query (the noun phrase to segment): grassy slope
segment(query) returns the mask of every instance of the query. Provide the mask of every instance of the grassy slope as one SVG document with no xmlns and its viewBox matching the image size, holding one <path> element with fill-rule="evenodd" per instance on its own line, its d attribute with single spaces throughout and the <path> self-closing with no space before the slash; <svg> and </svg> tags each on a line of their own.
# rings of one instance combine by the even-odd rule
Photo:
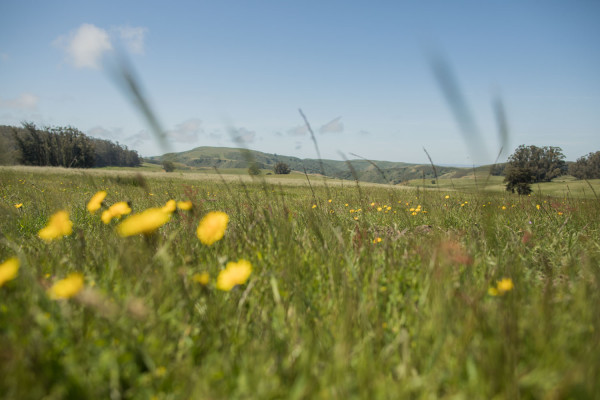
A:
<svg viewBox="0 0 600 400">
<path fill-rule="evenodd" d="M 524 198 L 505 193 L 409 189 L 380 185 L 324 185 L 315 177 L 312 191 L 305 185 L 289 186 L 283 178 L 268 176 L 266 182 L 239 175 L 216 177 L 205 174 L 113 171 L 68 171 L 60 169 L 0 168 L 0 261 L 16 255 L 22 262 L 18 277 L 0 287 L 0 393 L 7 398 L 367 398 L 594 398 L 599 391 L 600 286 L 600 209 L 596 200 L 548 197 L 538 194 Z M 86 201 L 99 189 L 108 190 L 107 204 L 129 199 L 134 212 L 164 204 L 169 198 L 193 200 L 194 210 L 175 214 L 171 221 L 150 237 L 119 238 L 114 223 L 106 225 L 85 210 Z M 231 218 L 225 237 L 210 247 L 200 244 L 195 234 L 199 219 L 210 210 L 224 210 Z M 215 289 L 214 280 L 227 261 L 248 259 L 254 267 L 248 283 L 227 293 Z M 73 235 L 46 244 L 36 236 L 52 213 L 67 208 L 74 223 Z M 85 274 L 85 292 L 69 300 L 55 301 L 47 297 L 45 289 L 74 270 Z M 500 297 L 487 294 L 500 278 L 511 278 L 515 288 Z M 194 273 L 209 272 L 212 281 L 205 287 L 193 280 Z"/>
</svg>

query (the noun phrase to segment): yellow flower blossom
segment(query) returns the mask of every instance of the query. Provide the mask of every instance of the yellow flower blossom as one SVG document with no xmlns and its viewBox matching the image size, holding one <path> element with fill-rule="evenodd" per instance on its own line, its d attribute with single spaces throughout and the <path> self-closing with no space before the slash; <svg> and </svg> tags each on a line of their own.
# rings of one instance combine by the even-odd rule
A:
<svg viewBox="0 0 600 400">
<path fill-rule="evenodd" d="M 178 201 L 177 204 L 177 208 L 179 208 L 181 210 L 187 211 L 192 209 L 193 205 L 191 201 Z"/>
<path fill-rule="evenodd" d="M 225 233 L 229 221 L 229 217 L 226 213 L 219 211 L 213 211 L 215 212 L 210 212 L 202 218 L 197 229 L 197 237 L 204 245 L 211 245 L 217 241 L 221 240 Z"/>
<path fill-rule="evenodd" d="M 57 212 L 51 216 L 47 226 L 38 232 L 38 236 L 42 239 L 48 242 L 61 237 L 69 235 L 72 233 L 72 227 L 73 223 L 70 221 L 68 212 L 63 210 Z"/>
<path fill-rule="evenodd" d="M 15 204 L 14 207 L 18 209 L 22 207 L 23 205 L 23 203 L 17 203 L 19 204 Z"/>
<path fill-rule="evenodd" d="M 250 262 L 241 258 L 238 262 L 228 262 L 225 269 L 220 272 L 217 278 L 217 282 L 216 286 L 218 290 L 229 291 L 235 286 L 244 284 L 248 279 L 252 270 L 252 266 Z"/>
<path fill-rule="evenodd" d="M 17 257 L 12 257 L 3 262 L 0 266 L 0 287 L 4 285 L 7 282 L 16 278 L 18 274 L 19 265 L 19 261 Z"/>
<path fill-rule="evenodd" d="M 117 232 L 122 237 L 126 237 L 141 234 L 150 234 L 169 221 L 171 217 L 171 213 L 164 212 L 161 208 L 150 208 L 142 212 L 131 216 L 126 219 L 117 226 Z"/>
<path fill-rule="evenodd" d="M 332 199 L 329 199 L 328 202 L 331 203 L 332 203 Z"/>
<path fill-rule="evenodd" d="M 204 286 L 205 286 L 209 283 L 210 279 L 209 273 L 207 272 L 201 272 L 203 273 L 198 273 L 193 275 L 192 278 L 192 280 Z"/>
<path fill-rule="evenodd" d="M 377 207 L 377 211 L 379 212 L 382 211 L 382 207 Z"/>
<path fill-rule="evenodd" d="M 445 199 L 449 199 L 450 197 L 451 196 L 447 195 L 446 194 Z"/>
<path fill-rule="evenodd" d="M 504 278 L 497 282 L 497 289 L 500 294 L 504 294 L 503 293 L 511 290 L 514 288 L 514 284 L 510 278 Z"/>
<path fill-rule="evenodd" d="M 113 218 L 118 218 L 124 215 L 130 214 L 132 210 L 126 202 L 117 202 L 109 207 L 109 208 L 102 213 L 101 219 L 105 224 L 109 224 Z"/>
<path fill-rule="evenodd" d="M 94 213 L 99 209 L 101 208 L 103 200 L 104 200 L 107 195 L 107 191 L 101 190 L 103 191 L 98 191 L 90 200 L 87 205 L 87 209 L 90 213 Z"/>
<path fill-rule="evenodd" d="M 540 210 L 541 207 L 538 203 L 536 206 L 537 210 Z"/>
<path fill-rule="evenodd" d="M 314 204 L 312 205 L 312 209 L 316 208 L 317 206 L 318 205 Z"/>
<path fill-rule="evenodd" d="M 507 292 L 513 289 L 514 287 L 513 281 L 509 278 L 504 278 L 498 281 L 496 287 L 492 287 L 488 288 L 488 294 L 492 296 L 504 295 Z"/>
<path fill-rule="evenodd" d="M 72 297 L 76 295 L 83 289 L 84 283 L 83 275 L 79 273 L 72 273 L 65 278 L 56 282 L 48 291 L 48 293 L 51 298 L 56 300 L 61 299 L 67 299 Z"/>
<path fill-rule="evenodd" d="M 177 205 L 176 201 L 171 199 L 172 200 L 168 200 L 166 204 L 162 207 L 162 210 L 165 212 L 171 213 L 175 211 L 177 206 Z"/>
</svg>

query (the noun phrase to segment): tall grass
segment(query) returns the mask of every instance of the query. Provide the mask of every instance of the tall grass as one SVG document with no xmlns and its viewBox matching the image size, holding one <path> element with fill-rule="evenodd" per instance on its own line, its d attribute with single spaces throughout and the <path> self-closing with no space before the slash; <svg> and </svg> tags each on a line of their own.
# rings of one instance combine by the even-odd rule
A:
<svg viewBox="0 0 600 400">
<path fill-rule="evenodd" d="M 258 181 L 164 178 L 152 173 L 126 180 L 106 171 L 102 176 L 56 170 L 2 168 L 0 172 L 0 262 L 16 255 L 22 264 L 17 278 L 0 286 L 0 392 L 4 398 L 145 398 L 510 398 L 595 398 L 600 391 L 600 290 L 600 223 L 598 201 L 574 197 L 517 197 L 504 193 L 410 190 L 396 190 L 386 186 L 326 186 L 311 180 L 311 187 Z M 115 233 L 116 222 L 106 225 L 86 210 L 86 202 L 100 189 L 107 191 L 106 205 L 128 200 L 134 212 L 163 205 L 170 199 L 193 201 L 194 210 L 178 212 L 153 235 L 122 238 Z M 200 217 L 213 210 L 225 211 L 231 219 L 224 238 L 210 247 L 200 243 L 195 234 Z M 244 258 L 253 264 L 250 281 L 228 292 L 215 289 L 215 278 L 227 262 Z M 58 209 L 69 210 L 74 234 L 48 244 L 36 235 Z M 74 271 L 84 274 L 85 289 L 70 300 L 50 300 L 46 289 Z M 494 296 L 493 290 L 502 278 L 511 279 L 515 288 Z M 195 281 L 193 275 L 208 271 L 211 281 L 205 286 Z"/>
</svg>

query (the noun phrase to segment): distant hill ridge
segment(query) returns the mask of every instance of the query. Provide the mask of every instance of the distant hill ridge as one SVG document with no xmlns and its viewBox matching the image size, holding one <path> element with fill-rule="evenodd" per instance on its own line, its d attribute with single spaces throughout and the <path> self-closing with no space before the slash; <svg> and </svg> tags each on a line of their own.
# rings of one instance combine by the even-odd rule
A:
<svg viewBox="0 0 600 400">
<path fill-rule="evenodd" d="M 221 169 L 238 168 L 248 168 L 251 159 L 262 169 L 272 169 L 277 162 L 285 162 L 292 171 L 305 172 L 312 174 L 321 174 L 319 159 L 301 159 L 296 157 L 266 153 L 258 151 L 235 148 L 205 146 L 178 153 L 169 153 L 159 156 L 148 157 L 144 159 L 149 162 L 158 163 L 169 161 L 192 168 L 217 168 Z M 379 161 L 369 161 L 361 159 L 349 160 L 359 180 L 367 182 L 397 184 L 414 179 L 434 180 L 435 176 L 432 166 L 428 164 L 414 164 L 401 162 Z M 355 179 L 346 161 L 330 160 L 323 159 L 323 168 L 326 176 L 339 179 Z M 473 168 L 463 168 L 435 165 L 438 177 L 445 177 L 460 178 L 473 173 Z M 489 171 L 489 165 L 475 168 L 477 172 Z"/>
</svg>

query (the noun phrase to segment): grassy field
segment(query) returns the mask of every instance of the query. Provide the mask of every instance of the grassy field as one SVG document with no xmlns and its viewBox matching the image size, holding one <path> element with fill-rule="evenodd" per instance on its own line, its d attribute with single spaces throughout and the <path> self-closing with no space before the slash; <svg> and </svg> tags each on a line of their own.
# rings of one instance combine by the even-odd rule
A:
<svg viewBox="0 0 600 400">
<path fill-rule="evenodd" d="M 456 181 L 431 189 L 357 184 L 312 177 L 310 187 L 304 178 L 265 176 L 261 179 L 232 175 L 97 170 L 93 171 L 0 167 L 0 379 L 0 397 L 10 399 L 245 399 L 249 398 L 396 399 L 595 399 L 600 391 L 600 210 L 598 199 L 573 188 L 573 182 L 553 182 L 553 187 L 522 198 L 502 191 L 464 190 Z M 103 224 L 102 215 L 110 205 L 126 200 L 134 215 L 156 207 L 168 221 L 152 233 L 122 237 L 128 214 Z M 212 211 L 226 212 L 229 220 L 222 238 L 199 222 Z M 106 191 L 103 208 L 91 214 L 86 207 L 94 193 Z M 191 210 L 175 209 L 169 200 L 193 202 Z M 224 285 L 235 269 L 239 285 Z M 68 212 L 68 222 L 52 216 L 61 210 Z M 198 231 L 213 238 L 213 244 L 200 241 Z M 14 276 L 14 258 L 19 262 L 18 274 Z"/>
</svg>

